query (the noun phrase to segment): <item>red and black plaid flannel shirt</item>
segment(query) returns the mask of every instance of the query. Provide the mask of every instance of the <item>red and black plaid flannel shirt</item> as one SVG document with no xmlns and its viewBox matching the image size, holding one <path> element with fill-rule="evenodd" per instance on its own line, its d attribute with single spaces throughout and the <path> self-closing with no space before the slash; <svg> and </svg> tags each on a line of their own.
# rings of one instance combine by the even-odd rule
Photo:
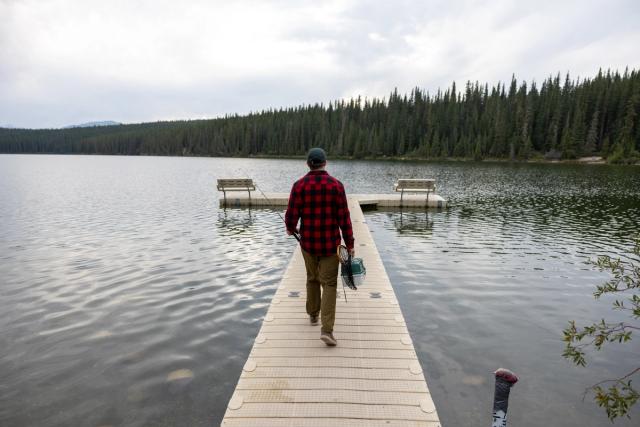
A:
<svg viewBox="0 0 640 427">
<path fill-rule="evenodd" d="M 351 250 L 354 246 L 354 241 L 351 221 L 345 191 L 341 182 L 324 171 L 311 171 L 296 182 L 292 188 L 285 217 L 287 230 L 292 232 L 296 230 L 299 218 L 301 222 L 300 232 L 302 249 L 313 255 L 320 256 L 334 255 L 341 242 L 340 230 L 347 247 Z"/>
</svg>

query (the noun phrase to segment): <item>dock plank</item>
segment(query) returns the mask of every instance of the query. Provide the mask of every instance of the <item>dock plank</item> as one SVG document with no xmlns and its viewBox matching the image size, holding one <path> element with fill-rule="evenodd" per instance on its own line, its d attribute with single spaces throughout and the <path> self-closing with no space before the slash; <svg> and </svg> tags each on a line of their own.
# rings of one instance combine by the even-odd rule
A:
<svg viewBox="0 0 640 427">
<path fill-rule="evenodd" d="M 285 418 L 260 419 L 242 418 L 231 418 L 223 420 L 223 426 L 228 427 L 233 427 L 237 426 L 246 427 L 325 427 L 329 426 L 334 427 L 427 427 L 440 427 L 440 423 L 436 421 L 426 421 L 388 420 L 360 419 L 320 418 L 304 418 L 289 417 Z"/>
<path fill-rule="evenodd" d="M 228 418 L 284 418 L 288 416 L 294 416 L 302 418 L 326 418 L 328 414 L 335 418 L 354 419 L 406 420 L 413 421 L 436 421 L 438 416 L 424 412 L 419 406 L 401 405 L 351 404 L 341 402 L 333 403 L 288 403 L 272 402 L 267 404 L 259 403 L 245 403 L 237 410 L 228 413 Z"/>
<path fill-rule="evenodd" d="M 253 390 L 245 393 L 244 398 L 244 402 L 261 403 L 275 402 L 306 403 L 332 403 L 339 402 L 355 404 L 361 403 L 380 405 L 388 404 L 401 405 L 411 405 L 416 401 L 430 397 L 428 393 L 412 392 L 406 392 L 402 393 L 385 391 L 367 391 L 345 390 L 287 390 L 283 391 L 265 390 Z"/>
<path fill-rule="evenodd" d="M 260 367 L 250 372 L 246 373 L 245 378 L 334 378 L 357 379 L 378 379 L 383 380 L 388 379 L 393 380 L 393 379 L 409 381 L 423 381 L 418 375 L 412 374 L 407 365 L 403 368 L 364 368 L 342 367 L 288 367 Z"/>
<path fill-rule="evenodd" d="M 279 379 L 251 378 L 241 377 L 236 388 L 236 392 L 229 403 L 233 403 L 234 397 L 240 396 L 244 396 L 243 390 L 294 390 L 298 389 L 309 390 L 348 390 L 371 391 L 408 392 L 415 393 L 421 392 L 426 393 L 428 390 L 425 382 L 419 381 L 387 380 L 354 379 L 350 378 L 293 378 Z M 233 409 L 228 409 L 227 414 Z"/>
</svg>

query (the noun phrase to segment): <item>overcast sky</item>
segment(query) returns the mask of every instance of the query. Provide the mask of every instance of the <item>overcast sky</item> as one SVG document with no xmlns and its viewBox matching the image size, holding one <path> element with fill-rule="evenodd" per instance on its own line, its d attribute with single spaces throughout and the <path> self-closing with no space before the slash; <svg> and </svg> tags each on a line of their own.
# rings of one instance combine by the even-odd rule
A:
<svg viewBox="0 0 640 427">
<path fill-rule="evenodd" d="M 509 81 L 513 72 L 520 79 L 540 81 L 551 74 L 570 72 L 572 76 L 589 77 L 602 69 L 640 68 L 640 2 L 636 0 L 585 1 L 429 1 L 425 0 L 337 1 L 274 0 L 270 1 L 0 0 L 0 126 L 33 127 L 55 127 L 100 120 L 127 122 L 203 118 L 347 98 L 355 95 L 384 97 L 396 87 L 403 93 L 418 85 L 432 92 L 456 82 L 463 85 L 467 80 L 487 82 Z"/>
</svg>

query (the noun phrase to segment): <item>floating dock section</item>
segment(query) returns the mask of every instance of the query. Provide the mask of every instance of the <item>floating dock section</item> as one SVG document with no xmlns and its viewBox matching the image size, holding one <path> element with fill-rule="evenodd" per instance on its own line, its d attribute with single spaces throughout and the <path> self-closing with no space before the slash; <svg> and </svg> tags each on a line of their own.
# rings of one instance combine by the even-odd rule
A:
<svg viewBox="0 0 640 427">
<path fill-rule="evenodd" d="M 264 427 L 357 426 L 415 426 L 440 427 L 438 415 L 396 297 L 364 218 L 359 203 L 386 200 L 373 195 L 348 197 L 356 244 L 356 255 L 363 258 L 368 272 L 365 282 L 357 291 L 347 290 L 347 303 L 339 282 L 334 334 L 338 342 L 338 347 L 327 347 L 320 339 L 320 325 L 312 326 L 305 311 L 306 291 L 306 274 L 300 247 L 296 249 L 273 299 L 225 413 L 222 426 Z M 267 194 L 270 205 L 286 205 L 288 195 Z M 252 198 L 250 203 L 259 202 L 265 198 Z"/>
<path fill-rule="evenodd" d="M 347 197 L 356 201 L 362 206 L 394 208 L 404 207 L 411 208 L 446 208 L 447 201 L 437 194 L 430 194 L 428 199 L 423 195 L 404 195 L 402 201 L 399 194 L 354 194 Z M 267 193 L 263 196 L 262 194 L 254 192 L 249 196 L 247 192 L 232 192 L 227 194 L 226 200 L 223 198 L 220 199 L 220 207 L 248 207 L 287 206 L 289 194 L 281 193 Z"/>
</svg>

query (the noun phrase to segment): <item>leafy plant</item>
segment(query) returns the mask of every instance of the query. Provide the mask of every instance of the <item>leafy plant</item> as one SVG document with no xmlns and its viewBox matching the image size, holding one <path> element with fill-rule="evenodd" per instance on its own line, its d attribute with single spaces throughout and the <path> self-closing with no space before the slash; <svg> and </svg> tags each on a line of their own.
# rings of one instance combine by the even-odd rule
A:
<svg viewBox="0 0 640 427">
<path fill-rule="evenodd" d="M 563 356 L 579 366 L 587 366 L 586 353 L 587 348 L 594 348 L 600 351 L 606 343 L 625 343 L 631 341 L 634 331 L 640 330 L 640 326 L 637 322 L 640 318 L 640 236 L 635 239 L 632 255 L 629 260 L 613 259 L 608 256 L 601 256 L 595 261 L 589 261 L 601 271 L 609 271 L 613 277 L 603 284 L 598 286 L 593 296 L 597 299 L 606 294 L 620 295 L 620 299 L 616 299 L 613 304 L 613 308 L 627 313 L 630 317 L 629 322 L 610 323 L 603 319 L 599 322 L 581 327 L 576 326 L 575 321 L 570 321 L 568 327 L 563 330 L 565 346 Z M 595 400 L 599 406 L 605 409 L 610 420 L 623 416 L 629 417 L 629 411 L 640 399 L 640 392 L 633 387 L 631 378 L 640 371 L 640 366 L 620 377 L 602 381 L 588 388 L 585 393 L 593 392 Z"/>
</svg>

